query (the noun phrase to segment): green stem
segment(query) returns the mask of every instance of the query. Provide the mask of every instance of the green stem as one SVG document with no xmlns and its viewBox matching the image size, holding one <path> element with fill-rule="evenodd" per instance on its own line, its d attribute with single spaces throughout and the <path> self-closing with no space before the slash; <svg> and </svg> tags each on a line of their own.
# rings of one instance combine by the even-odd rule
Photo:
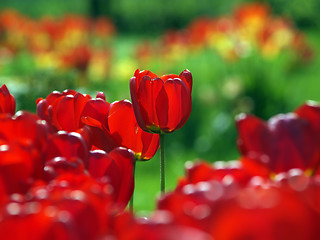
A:
<svg viewBox="0 0 320 240">
<path fill-rule="evenodd" d="M 161 194 L 162 196 L 165 192 L 165 155 L 164 157 L 165 152 L 164 139 L 164 134 L 159 134 L 160 140 L 160 186 Z"/>
<path fill-rule="evenodd" d="M 134 195 L 134 190 L 133 193 L 129 203 L 129 208 L 131 213 L 133 213 L 133 209 Z M 134 182 L 135 180 L 135 173 L 136 163 L 136 159 L 134 161 L 133 168 L 133 172 Z"/>
</svg>

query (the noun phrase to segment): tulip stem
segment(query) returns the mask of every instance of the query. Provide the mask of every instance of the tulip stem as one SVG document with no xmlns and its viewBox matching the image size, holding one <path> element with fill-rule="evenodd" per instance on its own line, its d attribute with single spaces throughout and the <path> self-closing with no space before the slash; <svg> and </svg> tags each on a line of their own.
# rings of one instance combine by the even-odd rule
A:
<svg viewBox="0 0 320 240">
<path fill-rule="evenodd" d="M 164 138 L 164 134 L 159 134 L 160 140 L 160 186 L 161 194 L 162 196 L 165 192 L 165 155 L 164 157 L 165 151 Z"/>
<path fill-rule="evenodd" d="M 129 203 L 129 209 L 131 213 L 133 213 L 133 209 L 134 195 L 134 189 L 132 195 L 132 196 Z M 136 163 L 136 159 L 134 159 L 133 170 L 133 176 L 135 182 L 135 173 Z"/>
</svg>

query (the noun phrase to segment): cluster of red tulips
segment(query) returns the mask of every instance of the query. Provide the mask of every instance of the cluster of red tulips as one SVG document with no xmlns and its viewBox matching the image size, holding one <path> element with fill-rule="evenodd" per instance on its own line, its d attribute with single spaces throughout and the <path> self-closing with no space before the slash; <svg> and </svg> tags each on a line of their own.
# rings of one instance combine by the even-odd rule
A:
<svg viewBox="0 0 320 240">
<path fill-rule="evenodd" d="M 271 15 L 269 5 L 258 3 L 248 3 L 239 6 L 230 16 L 224 16 L 213 18 L 201 18 L 193 20 L 185 29 L 174 31 L 168 31 L 161 39 L 158 45 L 154 46 L 150 43 L 143 43 L 139 45 L 136 51 L 137 58 L 144 63 L 149 61 L 159 55 L 168 60 L 181 61 L 181 55 L 191 54 L 200 50 L 211 51 L 216 53 L 224 59 L 228 61 L 234 61 L 258 53 L 267 58 L 273 58 L 286 51 L 292 52 L 297 55 L 298 59 L 307 60 L 312 57 L 312 51 L 305 39 L 303 34 L 297 30 L 289 20 L 282 17 L 276 17 Z"/>
<path fill-rule="evenodd" d="M 81 72 L 88 72 L 105 76 L 110 65 L 111 49 L 108 43 L 114 34 L 115 28 L 109 19 L 105 18 L 101 18 L 93 20 L 80 16 L 74 15 L 67 15 L 60 19 L 55 19 L 48 17 L 44 17 L 38 20 L 32 19 L 13 10 L 7 10 L 0 13 L 0 63 L 5 63 L 11 58 L 22 52 L 28 52 L 35 63 L 35 67 L 39 69 L 52 69 L 56 70 L 75 69 Z"/>
<path fill-rule="evenodd" d="M 21 111 L 15 113 L 15 99 L 4 84 L 0 90 L 0 232 L 1 239 L 120 239 L 167 239 L 231 240 L 240 239 L 320 239 L 320 207 L 320 106 L 313 102 L 307 102 L 292 113 L 276 115 L 266 122 L 252 115 L 241 115 L 235 120 L 239 134 L 238 145 L 241 155 L 240 159 L 227 162 L 216 162 L 212 165 L 203 161 L 186 163 L 186 176 L 180 179 L 174 191 L 165 194 L 164 181 L 160 184 L 162 193 L 156 210 L 147 218 L 140 218 L 125 209 L 133 194 L 135 161 L 151 159 L 163 143 L 164 135 L 182 127 L 190 115 L 191 107 L 192 74 L 186 69 L 180 75 L 170 74 L 159 77 L 150 71 L 137 71 L 129 82 L 132 101 L 124 100 L 108 103 L 102 91 L 97 93 L 96 98 L 71 90 L 60 92 L 54 91 L 45 98 L 37 99 L 37 114 Z M 164 156 L 161 152 L 161 161 L 163 165 Z"/>
<path fill-rule="evenodd" d="M 15 99 L 4 84 L 0 91 L 0 142 L 0 234 L 3 239 L 102 239 L 108 236 L 115 236 L 120 239 L 131 239 L 131 237 L 123 236 L 117 225 L 117 219 L 124 217 L 123 212 L 133 194 L 135 161 L 147 160 L 153 157 L 159 147 L 159 135 L 162 140 L 163 135 L 181 128 L 187 120 L 191 112 L 192 74 L 186 69 L 179 75 L 172 74 L 159 77 L 151 72 L 137 70 L 130 81 L 130 90 L 133 102 L 124 100 L 108 103 L 102 91 L 97 93 L 96 98 L 71 90 L 60 92 L 54 91 L 45 98 L 37 99 L 37 114 L 21 111 L 15 113 Z M 142 225 L 137 221 L 136 228 L 132 230 L 132 236 Z M 153 228 L 153 223 L 147 223 L 147 227 Z M 168 230 L 175 231 L 171 226 L 167 225 Z M 142 232 L 132 239 L 139 239 Z M 131 221 L 136 221 L 131 214 Z M 125 224 L 124 219 L 118 224 Z M 164 181 L 161 188 L 164 192 Z"/>
</svg>

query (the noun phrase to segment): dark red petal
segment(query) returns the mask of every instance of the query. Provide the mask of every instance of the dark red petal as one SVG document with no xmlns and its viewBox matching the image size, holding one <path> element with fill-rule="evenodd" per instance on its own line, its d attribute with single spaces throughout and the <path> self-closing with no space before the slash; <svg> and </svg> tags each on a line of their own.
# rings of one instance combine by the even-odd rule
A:
<svg viewBox="0 0 320 240">
<path fill-rule="evenodd" d="M 80 158 L 86 167 L 88 164 L 88 157 L 89 153 L 85 140 L 80 136 L 82 135 L 72 132 L 74 133 L 69 133 L 62 131 L 61 131 L 51 137 L 48 142 L 48 148 L 46 154 L 46 160 L 48 161 L 56 157 L 63 157 L 67 159 Z"/>
<path fill-rule="evenodd" d="M 146 126 L 139 126 L 143 129 L 146 127 L 148 128 L 152 126 L 159 126 L 159 123 L 156 111 L 155 104 L 157 98 L 162 88 L 164 83 L 163 82 L 160 78 L 150 79 L 150 77 L 146 76 L 142 78 L 137 95 L 138 99 L 138 104 L 141 114 L 142 117 Z"/>
<path fill-rule="evenodd" d="M 168 82 L 168 80 L 161 88 L 155 100 L 155 109 L 157 121 L 158 121 L 157 124 L 161 130 L 162 131 L 169 132 L 169 125 L 168 127 L 169 122 L 169 118 L 173 118 L 176 116 L 168 116 L 171 114 L 169 113 L 170 103 L 171 103 L 168 95 L 165 88 Z"/>
<path fill-rule="evenodd" d="M 102 92 L 97 92 L 96 98 L 100 98 L 101 99 L 106 100 L 105 94 Z"/>
<path fill-rule="evenodd" d="M 168 105 L 167 110 L 168 121 L 166 123 L 164 120 L 160 123 L 164 123 L 164 125 L 160 125 L 161 129 L 167 132 L 170 132 L 178 129 L 184 125 L 188 118 L 191 112 L 191 97 L 189 91 L 184 83 L 179 79 L 170 79 L 165 83 L 164 88 L 169 101 Z M 161 107 L 161 103 L 160 98 L 156 105 Z M 161 100 L 165 102 L 165 99 Z M 163 107 L 166 107 L 165 103 L 164 105 Z M 162 114 L 164 114 L 164 110 L 163 112 Z"/>
<path fill-rule="evenodd" d="M 176 127 L 176 129 L 180 129 L 186 122 L 188 120 L 191 113 L 192 108 L 192 104 L 191 93 L 187 87 L 184 83 L 181 83 L 181 117 L 180 122 Z"/>
<path fill-rule="evenodd" d="M 110 104 L 104 100 L 100 98 L 96 98 L 98 99 L 92 99 L 88 101 L 83 109 L 82 114 L 81 112 L 81 117 L 88 117 L 95 120 L 99 122 L 102 127 L 102 125 L 106 126 L 107 122 L 107 115 L 109 110 Z"/>
<path fill-rule="evenodd" d="M 187 69 L 183 71 L 182 71 L 179 76 L 184 83 L 185 83 L 188 88 L 191 94 L 192 90 L 193 80 L 191 72 Z"/>
<path fill-rule="evenodd" d="M 140 156 L 141 160 L 146 160 L 151 158 L 155 153 L 158 148 L 157 141 L 158 137 L 157 135 L 145 132 L 139 127 L 136 121 L 132 106 L 130 102 L 126 100 L 115 102 L 110 105 L 110 109 L 108 115 L 108 127 L 111 135 L 118 145 L 128 148 L 135 152 L 136 155 Z M 148 153 L 146 157 L 147 151 Z"/>
<path fill-rule="evenodd" d="M 109 152 L 115 148 L 119 146 L 112 137 L 109 131 L 98 121 L 92 118 L 88 117 L 84 117 L 83 119 L 82 117 L 82 122 L 88 126 L 92 134 L 92 144 L 99 149 L 101 149 L 107 152 Z"/>
<path fill-rule="evenodd" d="M 148 160 L 152 158 L 155 154 L 159 148 L 159 136 L 158 134 L 154 134 L 142 131 L 141 134 L 141 138 L 143 141 L 143 150 L 142 148 L 141 156 L 139 160 Z"/>
<path fill-rule="evenodd" d="M 261 157 L 261 153 L 269 153 L 274 150 L 272 150 L 273 140 L 268 130 L 266 123 L 254 116 L 241 114 L 236 118 L 236 124 L 239 136 L 237 141 L 238 147 L 241 153 L 251 158 L 257 158 Z"/>
<path fill-rule="evenodd" d="M 108 113 L 108 128 L 112 137 L 116 141 L 119 146 L 122 146 L 130 149 L 137 153 L 141 152 L 143 147 L 141 138 L 139 138 L 139 135 L 142 131 L 138 125 L 135 118 L 132 106 L 130 102 L 126 100 L 114 102 L 110 105 L 110 109 Z"/>
<path fill-rule="evenodd" d="M 0 89 L 0 113 L 7 113 L 13 115 L 14 115 L 15 111 L 15 100 L 13 96 L 10 93 L 8 89 L 4 83 L 3 85 Z"/>
<path fill-rule="evenodd" d="M 81 118 L 83 110 L 86 105 L 86 103 L 92 98 L 88 95 L 83 95 L 79 93 L 76 93 L 74 97 L 74 119 L 76 128 L 80 128 L 81 127 L 80 122 L 81 124 Z"/>
<path fill-rule="evenodd" d="M 78 124 L 76 124 L 75 119 L 76 115 L 75 117 L 74 100 L 75 102 L 74 96 L 70 95 L 68 95 L 64 97 L 59 102 L 55 110 L 54 109 L 54 114 L 59 125 L 59 130 L 64 130 L 69 132 L 76 131 L 78 128 Z"/>
<path fill-rule="evenodd" d="M 318 131 L 316 132 L 320 133 L 320 107 L 317 103 L 309 101 L 305 104 L 299 107 L 295 112 L 299 117 L 306 119 L 311 123 L 315 131 Z"/>
<path fill-rule="evenodd" d="M 139 100 L 137 94 L 138 89 L 136 81 L 136 77 L 134 77 L 130 79 L 130 93 L 132 101 L 135 117 L 140 127 L 141 128 L 145 131 L 149 131 L 148 130 L 146 127 L 146 126 L 145 122 L 141 113 L 141 110 L 139 104 Z"/>
<path fill-rule="evenodd" d="M 134 156 L 133 152 L 127 149 L 123 148 L 117 148 L 115 149 L 109 153 L 109 157 L 113 159 L 118 166 L 119 168 L 119 173 L 121 177 L 121 185 L 117 186 L 114 186 L 119 189 L 120 189 L 119 193 L 117 197 L 117 202 L 125 207 L 129 201 L 130 200 L 133 193 L 134 187 L 133 165 L 134 163 Z"/>
<path fill-rule="evenodd" d="M 272 131 L 274 138 L 273 144 L 277 147 L 275 151 L 270 153 L 271 161 L 271 168 L 277 172 L 287 171 L 292 168 L 298 168 L 305 169 L 310 166 L 314 166 L 317 161 L 319 161 L 320 157 L 318 137 L 307 120 L 298 117 L 294 114 L 281 114 L 283 115 L 278 115 L 270 119 L 268 123 L 270 131 Z"/>
<path fill-rule="evenodd" d="M 48 114 L 48 103 L 46 99 L 44 99 L 40 101 L 37 104 L 37 109 L 36 111 L 38 116 L 42 119 L 47 121 L 48 123 L 50 120 Z"/>
<path fill-rule="evenodd" d="M 91 176 L 95 177 L 96 178 L 100 178 L 104 176 L 108 168 L 113 170 L 109 170 L 110 174 L 114 174 L 117 175 L 119 170 L 117 164 L 107 155 L 105 151 L 99 150 L 95 150 L 90 152 L 89 163 L 88 170 Z M 112 175 L 108 177 L 112 178 Z"/>
</svg>

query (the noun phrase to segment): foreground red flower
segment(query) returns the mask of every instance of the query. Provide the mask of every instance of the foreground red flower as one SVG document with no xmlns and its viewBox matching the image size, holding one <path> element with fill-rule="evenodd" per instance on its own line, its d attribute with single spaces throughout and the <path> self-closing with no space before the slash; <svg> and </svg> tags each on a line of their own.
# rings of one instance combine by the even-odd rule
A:
<svg viewBox="0 0 320 240">
<path fill-rule="evenodd" d="M 126 206 L 131 198 L 134 190 L 134 177 L 133 173 L 134 163 L 134 155 L 132 151 L 124 148 L 116 148 L 108 154 L 103 151 L 99 150 L 92 151 L 90 154 L 88 171 L 91 176 L 97 179 L 101 179 L 106 178 L 110 184 L 112 188 L 112 195 L 117 208 L 123 210 Z"/>
<path fill-rule="evenodd" d="M 47 143 L 48 132 L 47 127 L 44 121 L 40 121 L 36 115 L 26 112 L 18 112 L 16 115 L 12 116 L 4 114 L 0 116 L 0 181 L 3 183 L 7 193 L 22 192 L 26 192 L 30 184 L 36 179 L 42 178 L 43 174 L 43 156 Z"/>
<path fill-rule="evenodd" d="M 150 71 L 146 70 L 140 71 L 137 69 L 130 81 L 130 90 L 134 112 L 139 125 L 143 130 L 154 133 L 169 133 L 181 128 L 190 116 L 191 110 L 192 75 L 189 70 L 185 70 L 178 75 L 172 74 L 159 77 Z"/>
<path fill-rule="evenodd" d="M 320 129 L 319 125 L 320 121 L 320 106 L 310 105 L 306 104 L 298 109 L 296 113 L 280 114 L 272 117 L 267 123 L 254 116 L 246 115 L 240 115 L 236 121 L 239 134 L 238 145 L 241 153 L 246 157 L 268 167 L 271 172 L 277 173 L 295 168 L 299 168 L 305 170 L 315 169 L 320 164 Z"/>
</svg>

